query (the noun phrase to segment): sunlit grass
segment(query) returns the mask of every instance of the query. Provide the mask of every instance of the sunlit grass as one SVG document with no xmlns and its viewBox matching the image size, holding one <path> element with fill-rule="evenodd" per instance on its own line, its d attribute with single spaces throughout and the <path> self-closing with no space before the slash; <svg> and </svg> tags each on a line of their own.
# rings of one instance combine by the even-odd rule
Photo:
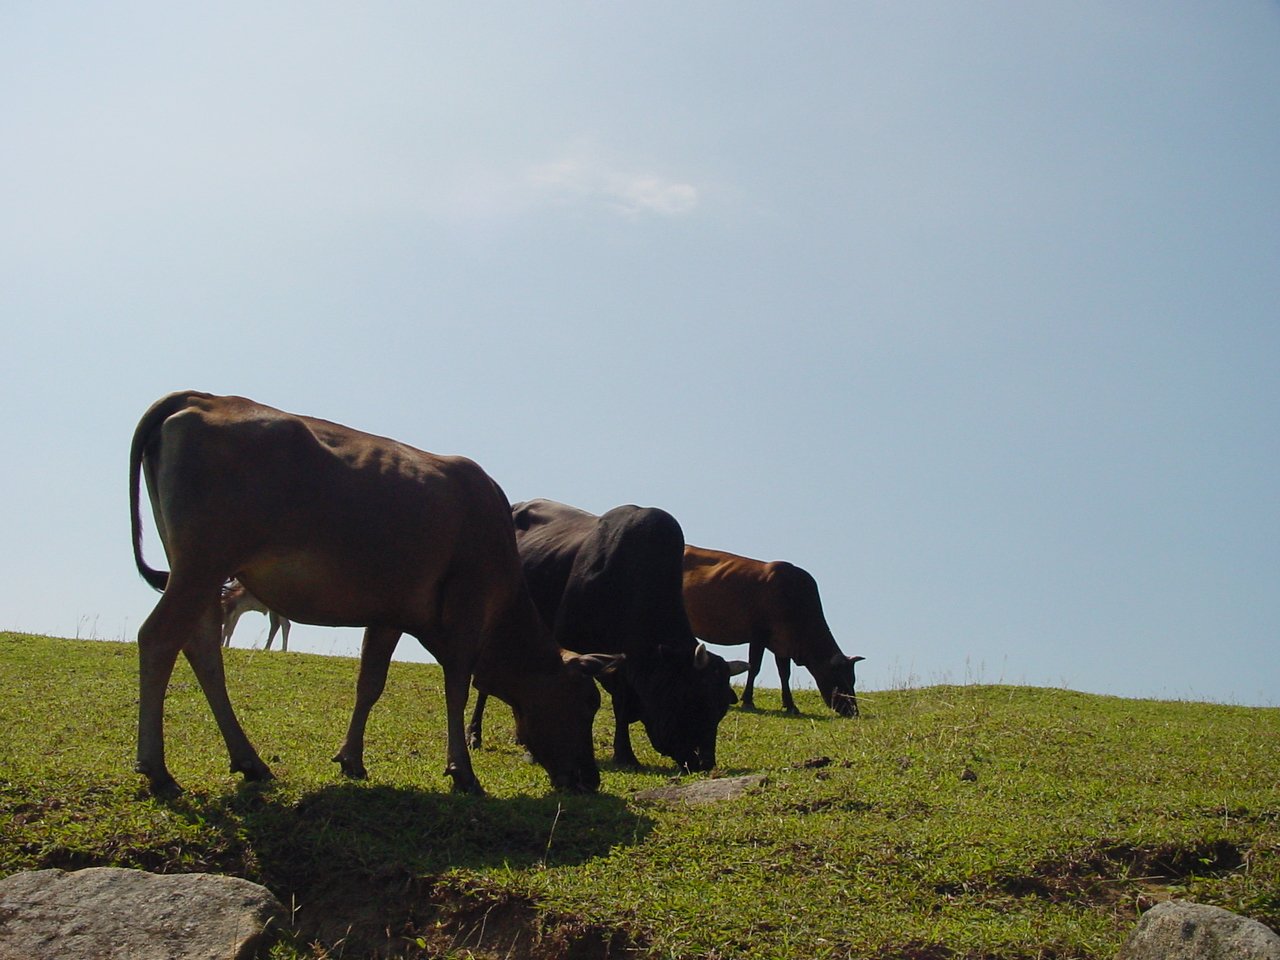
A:
<svg viewBox="0 0 1280 960">
<path fill-rule="evenodd" d="M 776 691 L 760 692 L 761 712 L 731 711 L 720 728 L 720 774 L 765 773 L 765 785 L 735 800 L 697 807 L 637 800 L 634 794 L 665 782 L 673 773 L 637 729 L 634 741 L 647 770 L 635 774 L 605 767 L 599 796 L 561 797 L 512 741 L 509 712 L 497 705 L 487 713 L 487 746 L 474 760 L 488 797 L 454 797 L 443 773 L 445 728 L 441 674 L 431 665 L 396 663 L 367 732 L 368 783 L 345 782 L 330 759 L 345 732 L 357 666 L 352 659 L 246 650 L 227 651 L 228 686 L 247 732 L 280 779 L 262 788 L 230 776 L 220 736 L 190 670 L 178 664 L 165 718 L 170 768 L 188 791 L 171 805 L 152 801 L 133 772 L 137 674 L 135 646 L 0 634 L 0 873 L 45 866 L 126 865 L 161 871 L 214 870 L 263 882 L 296 910 L 296 932 L 277 952 L 361 956 L 375 946 L 409 954 L 449 948 L 464 956 L 478 904 L 496 928 L 497 906 L 543 937 L 616 934 L 660 957 L 991 956 L 1111 957 L 1142 908 L 1167 895 L 1190 896 L 1280 925 L 1280 710 L 1097 697 L 1068 691 L 1004 686 L 940 686 L 869 693 L 860 720 L 836 718 L 809 692 L 797 691 L 800 719 L 778 713 Z M 597 754 L 608 757 L 612 723 L 606 705 L 596 723 Z"/>
</svg>

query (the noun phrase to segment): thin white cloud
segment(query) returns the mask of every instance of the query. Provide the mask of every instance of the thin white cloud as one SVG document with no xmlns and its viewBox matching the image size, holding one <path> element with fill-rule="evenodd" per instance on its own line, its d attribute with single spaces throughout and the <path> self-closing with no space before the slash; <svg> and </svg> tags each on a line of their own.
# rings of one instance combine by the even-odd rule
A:
<svg viewBox="0 0 1280 960">
<path fill-rule="evenodd" d="M 576 155 L 568 155 L 558 160 L 535 167 L 529 174 L 529 183 L 540 197 L 564 203 L 598 204 L 627 216 L 651 215 L 671 217 L 689 214 L 698 204 L 698 189 L 691 184 L 673 180 L 652 173 L 621 168 L 599 159 Z"/>
</svg>

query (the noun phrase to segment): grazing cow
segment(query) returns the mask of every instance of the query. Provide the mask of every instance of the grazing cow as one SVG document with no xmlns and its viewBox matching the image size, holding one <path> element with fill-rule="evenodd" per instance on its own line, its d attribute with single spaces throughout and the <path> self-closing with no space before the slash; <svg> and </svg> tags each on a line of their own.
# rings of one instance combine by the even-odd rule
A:
<svg viewBox="0 0 1280 960">
<path fill-rule="evenodd" d="M 697 643 L 686 617 L 681 596 L 682 529 L 671 515 L 659 509 L 623 505 L 599 516 L 550 500 L 534 500 L 512 507 L 520 557 L 534 602 L 559 646 L 585 651 L 626 655 L 620 670 L 600 679 L 612 696 L 615 715 L 614 760 L 621 765 L 639 766 L 629 736 L 629 724 L 641 720 L 655 749 L 691 772 L 714 768 L 717 726 L 736 698 L 728 681 L 731 675 L 745 671 L 746 663 L 729 664 Z M 483 697 L 477 703 L 471 727 L 472 743 L 480 742 Z"/>
<path fill-rule="evenodd" d="M 269 619 L 269 631 L 265 649 L 270 650 L 276 633 L 280 631 L 282 638 L 282 651 L 286 651 L 291 622 L 269 608 L 237 581 L 233 580 L 223 587 L 221 595 L 222 621 L 222 645 L 225 649 L 230 646 L 231 638 L 241 615 L 247 612 L 265 613 Z"/>
<path fill-rule="evenodd" d="M 687 545 L 684 552 L 684 602 L 695 635 L 709 643 L 721 645 L 749 644 L 749 673 L 742 699 L 743 707 L 753 707 L 753 687 L 766 648 L 774 652 L 781 682 L 784 710 L 798 714 L 789 685 L 791 661 L 808 668 L 814 677 L 825 702 L 842 716 L 857 716 L 854 665 L 865 658 L 858 656 L 847 657 L 839 650 L 825 619 L 815 579 L 804 570 L 784 561 L 764 562 L 724 552 Z"/>
<path fill-rule="evenodd" d="M 348 776 L 363 776 L 363 736 L 368 713 L 382 692 L 392 651 L 403 631 L 417 638 L 443 667 L 448 721 L 447 769 L 456 791 L 481 792 L 465 745 L 464 712 L 471 682 L 513 706 L 519 736 L 559 789 L 595 790 L 600 780 L 592 749 L 591 725 L 600 700 L 592 676 L 617 666 L 616 659 L 562 654 L 539 619 L 522 576 L 508 501 L 497 484 L 469 459 L 436 455 L 319 419 L 293 415 L 241 398 L 182 391 L 160 399 L 144 414 L 134 433 L 130 459 L 130 503 L 135 564 L 143 578 L 163 595 L 139 631 L 140 695 L 137 771 L 148 776 L 152 793 L 169 796 L 180 789 L 165 765 L 162 726 L 165 693 L 178 652 L 184 652 L 204 691 L 230 755 L 232 769 L 255 781 L 272 777 L 239 724 L 227 695 L 220 643 L 220 586 L 233 577 L 290 620 L 333 626 L 365 626 L 356 700 L 346 737 L 335 759 Z M 140 487 L 143 476 L 171 572 L 152 569 L 142 558 Z"/>
</svg>

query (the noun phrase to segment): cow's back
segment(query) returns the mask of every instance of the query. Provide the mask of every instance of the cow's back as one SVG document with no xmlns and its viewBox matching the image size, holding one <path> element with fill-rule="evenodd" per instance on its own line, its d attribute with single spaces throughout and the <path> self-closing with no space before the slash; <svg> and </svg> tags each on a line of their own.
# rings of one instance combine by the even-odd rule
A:
<svg viewBox="0 0 1280 960">
<path fill-rule="evenodd" d="M 148 458 L 145 468 L 158 474 L 157 520 L 169 531 L 166 545 L 176 570 L 183 555 L 199 554 L 215 565 L 231 569 L 260 600 L 289 619 L 331 625 L 395 622 L 410 633 L 447 615 L 439 606 L 439 584 L 450 577 L 483 583 L 486 621 L 519 590 L 520 570 L 511 535 L 508 505 L 500 489 L 475 463 L 465 458 L 438 455 L 321 419 L 289 414 L 242 398 L 194 395 L 185 408 L 165 420 L 158 436 L 159 458 Z M 216 485 L 199 482 L 200 477 L 218 477 Z"/>
<path fill-rule="evenodd" d="M 584 539 L 576 554 L 555 623 L 555 636 L 562 646 L 629 654 L 650 653 L 659 645 L 678 652 L 692 651 L 696 644 L 685 613 L 682 596 L 683 533 L 677 521 L 664 510 L 624 504 L 600 516 L 593 532 Z"/>
<path fill-rule="evenodd" d="M 683 554 L 683 599 L 694 634 L 707 642 L 724 645 L 747 644 L 765 637 L 774 614 L 765 599 L 771 589 L 767 563 L 725 552 L 687 545 Z"/>
<path fill-rule="evenodd" d="M 511 509 L 520 561 L 531 596 L 541 618 L 550 629 L 554 627 L 567 584 L 577 555 L 583 544 L 594 532 L 599 517 L 568 505 L 544 499 L 535 499 L 514 504 Z"/>
<path fill-rule="evenodd" d="M 826 622 L 816 581 L 806 570 L 786 561 L 760 561 L 720 551 L 686 545 L 684 557 L 684 596 L 687 613 L 695 634 L 707 642 L 726 645 L 766 643 L 771 650 L 804 666 L 816 663 L 840 653 Z"/>
</svg>

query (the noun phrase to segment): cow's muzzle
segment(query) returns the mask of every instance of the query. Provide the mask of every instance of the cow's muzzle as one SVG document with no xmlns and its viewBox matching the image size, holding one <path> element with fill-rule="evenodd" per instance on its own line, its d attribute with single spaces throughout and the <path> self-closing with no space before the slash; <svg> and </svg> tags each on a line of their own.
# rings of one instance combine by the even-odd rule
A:
<svg viewBox="0 0 1280 960">
<path fill-rule="evenodd" d="M 682 770 L 691 773 L 712 771 L 716 765 L 715 750 L 695 749 L 692 754 L 682 757 L 673 758 Z"/>
<path fill-rule="evenodd" d="M 847 694 L 837 691 L 832 694 L 830 706 L 836 713 L 844 717 L 856 717 L 860 715 L 856 696 L 852 694 Z"/>
<path fill-rule="evenodd" d="M 597 792 L 600 784 L 600 775 L 597 768 L 591 767 L 577 770 L 552 776 L 552 785 L 555 790 L 566 793 L 585 794 Z"/>
</svg>

